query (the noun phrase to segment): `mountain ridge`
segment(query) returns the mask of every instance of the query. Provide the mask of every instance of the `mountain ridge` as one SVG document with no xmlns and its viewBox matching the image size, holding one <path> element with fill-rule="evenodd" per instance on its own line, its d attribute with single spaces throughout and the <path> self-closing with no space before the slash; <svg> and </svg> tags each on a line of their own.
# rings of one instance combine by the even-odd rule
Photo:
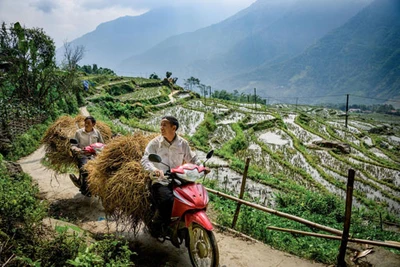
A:
<svg viewBox="0 0 400 267">
<path fill-rule="evenodd" d="M 130 56 L 143 52 L 169 36 L 195 30 L 219 21 L 224 18 L 227 11 L 218 13 L 217 11 L 211 13 L 206 7 L 195 9 L 187 6 L 177 7 L 166 6 L 150 10 L 142 15 L 134 16 L 124 16 L 111 21 L 104 22 L 98 25 L 95 30 L 84 35 L 70 42 L 71 46 L 76 46 L 81 45 L 85 47 L 85 57 L 82 59 L 81 64 L 96 64 L 104 67 L 115 68 L 118 62 Z M 62 47 L 57 52 L 57 57 L 61 59 Z"/>
<path fill-rule="evenodd" d="M 374 2 L 359 13 L 342 26 L 323 37 L 314 45 L 310 47 L 302 54 L 286 62 L 273 65 L 266 65 L 253 72 L 246 73 L 237 77 L 234 82 L 241 83 L 242 89 L 264 85 L 266 95 L 276 96 L 275 90 L 279 87 L 279 95 L 290 96 L 296 92 L 298 96 L 312 96 L 316 92 L 321 95 L 329 93 L 334 94 L 345 94 L 350 93 L 364 97 L 400 99 L 400 38 L 400 3 L 393 0 L 382 0 Z M 239 80 L 244 77 L 249 77 L 252 82 L 250 86 Z"/>
<path fill-rule="evenodd" d="M 366 1 L 340 1 L 340 3 L 328 3 L 322 6 L 318 1 L 310 0 L 293 0 L 278 4 L 270 1 L 259 0 L 246 9 L 219 23 L 196 31 L 171 37 L 148 50 L 140 55 L 134 56 L 119 65 L 118 69 L 140 69 L 150 72 L 163 73 L 170 70 L 179 77 L 187 77 L 194 76 L 205 82 L 215 86 L 217 80 L 251 70 L 266 61 L 275 62 L 286 60 L 299 53 L 331 30 L 341 25 L 354 15 L 365 5 Z M 315 24 L 315 19 L 319 19 L 320 23 Z"/>
</svg>

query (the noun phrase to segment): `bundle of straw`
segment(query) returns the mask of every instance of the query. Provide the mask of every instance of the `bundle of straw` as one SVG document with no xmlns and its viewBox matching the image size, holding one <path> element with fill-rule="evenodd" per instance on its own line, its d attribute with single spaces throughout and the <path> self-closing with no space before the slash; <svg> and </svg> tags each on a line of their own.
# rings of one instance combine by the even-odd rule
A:
<svg viewBox="0 0 400 267">
<path fill-rule="evenodd" d="M 156 135 L 145 135 L 141 133 L 136 133 L 130 136 L 122 136 L 109 142 L 95 160 L 90 161 L 85 165 L 89 173 L 88 182 L 91 193 L 100 197 L 106 213 L 115 219 L 121 218 L 128 219 L 132 227 L 135 228 L 148 212 L 149 206 L 148 199 L 149 193 L 147 187 L 149 179 L 148 174 L 143 170 L 140 162 L 147 144 Z"/>
<path fill-rule="evenodd" d="M 112 140 L 112 142 L 108 143 L 102 151 L 100 155 L 97 156 L 95 161 L 91 161 L 89 165 L 94 165 L 93 168 L 91 166 L 87 166 L 89 173 L 96 172 L 96 175 L 92 175 L 97 179 L 102 177 L 109 178 L 114 175 L 116 171 L 120 170 L 124 164 L 133 161 L 140 162 L 143 155 L 145 149 L 149 141 L 157 135 L 145 135 L 141 133 L 137 132 L 132 135 L 128 136 L 122 136 Z"/>
<path fill-rule="evenodd" d="M 72 167 L 76 167 L 76 163 L 70 150 L 70 138 L 73 137 L 77 129 L 75 119 L 69 116 L 62 116 L 48 128 L 43 138 L 42 137 L 42 142 L 45 146 L 46 157 L 48 162 L 51 166 L 56 172 L 63 172 Z"/>
<path fill-rule="evenodd" d="M 68 116 L 62 116 L 49 127 L 43 137 L 41 142 L 45 145 L 46 158 L 52 169 L 59 173 L 67 172 L 71 168 L 77 169 L 76 160 L 73 156 L 70 150 L 70 138 L 74 137 L 76 130 L 84 126 L 84 116 L 79 115 L 75 118 Z M 104 123 L 97 121 L 96 126 L 102 135 L 105 142 L 111 139 L 111 129 Z"/>
</svg>

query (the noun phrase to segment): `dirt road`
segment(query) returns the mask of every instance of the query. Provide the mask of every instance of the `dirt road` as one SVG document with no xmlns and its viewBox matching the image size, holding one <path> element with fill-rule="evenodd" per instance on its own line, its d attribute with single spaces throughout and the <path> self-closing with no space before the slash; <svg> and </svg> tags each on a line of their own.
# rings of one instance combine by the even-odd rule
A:
<svg viewBox="0 0 400 267">
<path fill-rule="evenodd" d="M 112 223 L 106 222 L 104 211 L 98 198 L 89 198 L 82 196 L 66 175 L 61 175 L 55 176 L 54 172 L 45 168 L 40 162 L 43 157 L 45 152 L 43 146 L 35 152 L 19 161 L 24 171 L 32 176 L 37 183 L 39 187 L 41 194 L 52 203 L 56 203 L 57 211 L 61 217 L 68 217 L 73 219 L 78 222 L 78 226 L 85 230 L 94 233 L 103 233 L 112 232 L 115 228 Z M 300 267 L 313 266 L 324 266 L 275 250 L 270 247 L 258 242 L 251 241 L 236 237 L 231 234 L 223 233 L 216 230 L 216 238 L 218 243 L 220 254 L 220 266 L 245 266 L 258 267 L 279 266 L 283 267 L 290 266 Z M 191 266 L 187 252 L 185 248 L 177 249 L 168 242 L 160 243 L 145 233 L 139 233 L 139 237 L 135 240 L 137 256 L 136 266 Z M 59 222 L 51 220 L 50 223 L 54 224 Z"/>
</svg>

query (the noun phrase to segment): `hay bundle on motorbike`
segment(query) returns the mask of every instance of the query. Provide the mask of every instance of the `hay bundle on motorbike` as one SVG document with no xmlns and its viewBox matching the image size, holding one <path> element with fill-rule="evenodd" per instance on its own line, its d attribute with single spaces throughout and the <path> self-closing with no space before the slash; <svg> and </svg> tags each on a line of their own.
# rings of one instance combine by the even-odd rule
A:
<svg viewBox="0 0 400 267">
<path fill-rule="evenodd" d="M 143 155 L 145 148 L 150 140 L 156 135 L 145 135 L 141 133 L 136 133 L 129 136 L 122 136 L 107 144 L 103 150 L 96 159 L 87 163 L 86 168 L 89 173 L 88 181 L 90 190 L 94 195 L 98 195 L 102 200 L 103 206 L 107 214 L 116 220 L 128 220 L 134 230 L 145 214 L 148 213 L 149 204 L 147 202 L 148 191 L 146 186 L 149 178 L 147 174 L 142 168 L 140 161 Z"/>
<path fill-rule="evenodd" d="M 43 137 L 41 142 L 45 145 L 46 159 L 53 169 L 59 173 L 65 172 L 71 168 L 77 168 L 75 159 L 70 150 L 70 138 L 73 138 L 77 129 L 83 127 L 84 116 L 79 115 L 74 118 L 70 116 L 62 116 L 49 127 Z M 98 121 L 96 127 L 102 135 L 105 142 L 111 139 L 111 129 L 105 124 Z"/>
</svg>

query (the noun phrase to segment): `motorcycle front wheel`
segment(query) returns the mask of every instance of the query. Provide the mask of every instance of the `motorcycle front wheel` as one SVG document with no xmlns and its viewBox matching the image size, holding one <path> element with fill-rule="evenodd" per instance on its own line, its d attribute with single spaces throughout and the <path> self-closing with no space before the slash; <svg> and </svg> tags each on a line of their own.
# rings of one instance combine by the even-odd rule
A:
<svg viewBox="0 0 400 267">
<path fill-rule="evenodd" d="M 196 267 L 217 267 L 219 264 L 219 253 L 217 243 L 214 235 L 212 231 L 209 231 L 203 228 L 201 225 L 194 223 L 191 230 L 193 232 L 189 236 L 189 244 L 188 251 L 192 265 Z"/>
</svg>

